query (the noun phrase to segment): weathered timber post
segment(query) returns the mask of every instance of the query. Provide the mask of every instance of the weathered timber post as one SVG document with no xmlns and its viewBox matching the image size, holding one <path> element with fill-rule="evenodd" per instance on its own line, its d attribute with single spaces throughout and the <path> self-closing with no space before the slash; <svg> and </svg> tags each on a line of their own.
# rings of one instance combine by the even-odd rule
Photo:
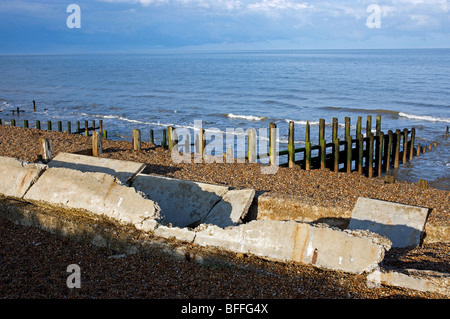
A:
<svg viewBox="0 0 450 319">
<path fill-rule="evenodd" d="M 345 117 L 345 138 L 347 141 L 347 137 L 350 136 L 350 117 Z"/>
<path fill-rule="evenodd" d="M 42 160 L 44 164 L 48 163 L 53 157 L 53 149 L 52 142 L 50 139 L 46 138 L 40 138 L 40 149 Z"/>
<path fill-rule="evenodd" d="M 31 101 L 33 102 L 33 111 L 36 112 L 36 101 L 35 100 Z"/>
<path fill-rule="evenodd" d="M 165 129 L 163 129 L 163 137 L 162 144 L 161 146 L 165 148 L 167 147 L 167 130 Z"/>
<path fill-rule="evenodd" d="M 371 178 L 373 177 L 373 157 L 374 139 L 374 135 L 371 131 L 369 134 L 368 149 L 368 177 Z"/>
<path fill-rule="evenodd" d="M 103 120 L 99 120 L 99 129 L 100 133 L 103 133 Z"/>
<path fill-rule="evenodd" d="M 256 163 L 256 132 L 254 128 L 249 128 L 248 131 L 248 155 L 247 153 L 249 163 Z M 289 154 L 289 167 L 293 167 L 291 165 L 291 158 Z"/>
<path fill-rule="evenodd" d="M 333 118 L 332 123 L 332 141 L 334 142 L 335 139 L 338 138 L 338 120 L 337 118 Z"/>
<path fill-rule="evenodd" d="M 47 127 L 49 131 L 52 130 L 52 122 L 51 121 L 47 121 Z"/>
<path fill-rule="evenodd" d="M 372 116 L 370 115 L 367 116 L 366 127 L 366 137 L 369 137 L 369 133 L 371 133 L 372 127 Z"/>
<path fill-rule="evenodd" d="M 411 160 L 413 159 L 415 144 L 415 129 L 414 126 L 411 130 L 411 139 L 410 143 L 409 158 Z"/>
<path fill-rule="evenodd" d="M 357 141 L 358 155 L 358 172 L 361 176 L 363 173 L 363 164 L 364 146 L 364 139 L 362 134 L 360 132 L 358 136 L 357 135 L 358 143 Z"/>
<path fill-rule="evenodd" d="M 201 128 L 200 130 L 199 128 L 199 152 L 201 155 L 201 156 L 205 155 L 205 150 L 206 146 L 205 139 L 205 129 Z"/>
<path fill-rule="evenodd" d="M 80 122 L 81 121 L 76 121 L 76 124 L 77 134 L 80 134 L 81 133 Z"/>
<path fill-rule="evenodd" d="M 397 129 L 396 132 L 395 140 L 394 153 L 394 168 L 398 168 L 399 166 L 399 153 L 400 147 L 401 133 L 399 129 Z"/>
<path fill-rule="evenodd" d="M 390 170 L 391 161 L 392 157 L 391 158 L 393 143 L 393 134 L 392 130 L 389 130 L 388 133 L 388 140 L 385 146 L 384 157 L 385 158 L 384 160 L 385 170 L 387 174 Z"/>
<path fill-rule="evenodd" d="M 305 156 L 304 154 L 305 162 L 305 170 L 309 171 L 311 168 L 311 151 L 310 132 L 310 125 L 308 120 L 306 125 L 305 140 Z"/>
<path fill-rule="evenodd" d="M 378 135 L 377 134 L 376 144 L 375 163 L 376 170 L 377 174 L 377 176 L 381 176 L 382 172 L 382 160 L 383 156 L 384 140 L 384 133 L 380 131 Z"/>
<path fill-rule="evenodd" d="M 24 120 L 24 126 L 25 128 L 29 128 L 29 125 L 28 120 Z"/>
<path fill-rule="evenodd" d="M 11 126 L 16 126 L 16 122 L 15 119 L 11 119 Z"/>
<path fill-rule="evenodd" d="M 381 115 L 377 115 L 376 120 L 376 136 L 378 136 L 380 134 L 381 130 Z"/>
<path fill-rule="evenodd" d="M 95 120 L 92 120 L 92 128 L 94 132 L 96 129 L 95 123 L 96 125 Z"/>
<path fill-rule="evenodd" d="M 419 157 L 421 153 L 421 145 L 422 144 L 418 143 L 417 149 L 416 153 L 417 151 L 416 156 L 418 156 Z"/>
<path fill-rule="evenodd" d="M 325 139 L 321 139 L 320 142 L 320 167 L 321 169 L 325 169 L 326 167 L 326 143 Z"/>
<path fill-rule="evenodd" d="M 319 119 L 319 148 L 320 168 L 323 169 L 325 168 L 325 166 L 326 151 L 325 144 L 325 120 L 323 119 Z"/>
<path fill-rule="evenodd" d="M 169 126 L 167 129 L 168 146 L 168 148 L 171 152 L 172 151 L 174 143 L 173 145 L 173 127 Z"/>
<path fill-rule="evenodd" d="M 150 131 L 150 142 L 154 144 L 154 131 L 152 128 Z"/>
<path fill-rule="evenodd" d="M 88 131 L 89 129 L 88 122 L 86 119 L 84 122 L 85 129 L 85 133 L 87 137 L 88 135 Z"/>
<path fill-rule="evenodd" d="M 133 149 L 135 151 L 140 151 L 141 149 L 141 131 L 137 129 L 133 129 L 132 131 L 132 135 Z"/>
<path fill-rule="evenodd" d="M 57 122 L 58 128 L 58 132 L 62 132 L 62 122 L 60 121 Z"/>
<path fill-rule="evenodd" d="M 95 157 L 99 157 L 102 153 L 102 138 L 100 133 L 96 131 L 94 131 L 92 135 L 92 150 L 93 154 L 91 154 Z"/>
<path fill-rule="evenodd" d="M 356 136 L 356 138 L 359 138 L 359 135 L 361 135 L 362 127 L 362 118 L 360 115 L 357 120 Z"/>
<path fill-rule="evenodd" d="M 333 150 L 334 166 L 334 170 L 335 172 L 339 172 L 339 159 L 340 147 L 340 143 L 339 138 L 335 138 L 333 141 Z"/>
<path fill-rule="evenodd" d="M 69 120 L 67 123 L 67 132 L 70 133 L 71 133 L 71 123 Z"/>
<path fill-rule="evenodd" d="M 352 169 L 352 151 L 353 153 L 352 144 L 352 139 L 349 133 L 347 136 L 346 134 L 346 165 L 345 163 L 347 173 L 351 173 Z"/>
<path fill-rule="evenodd" d="M 277 158 L 276 149 L 276 131 L 277 127 L 275 123 L 271 122 L 269 125 L 269 151 L 270 165 L 276 165 L 276 156 Z"/>
<path fill-rule="evenodd" d="M 41 128 L 40 121 L 38 120 L 36 120 L 36 129 L 40 130 Z"/>
<path fill-rule="evenodd" d="M 428 189 L 429 185 L 428 186 L 428 182 L 427 180 L 419 179 L 418 183 L 418 187 L 424 189 Z"/>
<path fill-rule="evenodd" d="M 405 164 L 407 159 L 408 147 L 408 130 L 406 127 L 403 131 L 403 154 L 402 163 Z"/>
<path fill-rule="evenodd" d="M 107 130 L 103 130 L 103 138 L 106 139 L 107 139 Z"/>
</svg>

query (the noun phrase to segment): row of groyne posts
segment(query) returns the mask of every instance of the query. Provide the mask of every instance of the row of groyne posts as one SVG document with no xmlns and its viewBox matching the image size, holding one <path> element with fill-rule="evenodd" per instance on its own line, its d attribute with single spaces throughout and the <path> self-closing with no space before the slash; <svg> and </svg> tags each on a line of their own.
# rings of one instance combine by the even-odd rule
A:
<svg viewBox="0 0 450 319">
<path fill-rule="evenodd" d="M 253 163 L 264 157 L 268 157 L 270 164 L 278 162 L 276 157 L 287 156 L 289 162 L 278 165 L 293 168 L 300 168 L 308 171 L 312 169 L 331 170 L 337 172 L 357 172 L 368 177 L 381 176 L 383 172 L 389 177 L 392 169 L 398 169 L 400 163 L 404 164 L 415 156 L 419 156 L 437 146 L 437 142 L 432 142 L 427 145 L 415 144 L 416 133 L 415 128 L 391 131 L 390 129 L 386 135 L 381 129 L 381 116 L 377 114 L 375 126 L 375 135 L 372 131 L 372 115 L 367 115 L 365 135 L 362 134 L 362 116 L 358 117 L 356 128 L 356 137 L 350 135 L 351 121 L 350 117 L 345 117 L 345 134 L 342 140 L 338 138 L 338 129 L 339 125 L 337 117 L 332 119 L 332 141 L 327 143 L 325 139 L 325 130 L 326 124 L 324 119 L 319 119 L 319 144 L 314 146 L 311 142 L 310 125 L 309 120 L 306 124 L 304 147 L 295 148 L 294 140 L 295 122 L 289 122 L 288 143 L 288 150 L 278 150 L 275 142 L 277 125 L 271 121 L 269 125 L 269 149 L 267 155 L 256 154 L 256 133 L 254 129 L 247 129 L 248 143 L 246 162 Z M 85 119 L 83 128 L 80 121 L 76 121 L 76 130 L 72 131 L 71 121 L 67 122 L 67 126 L 64 132 L 89 136 L 92 131 L 93 155 L 99 157 L 102 153 L 102 138 L 107 139 L 107 132 L 103 127 L 102 119 L 97 127 L 94 119 L 91 127 Z M 178 143 L 174 128 L 168 125 L 167 129 L 163 129 L 162 147 L 167 148 L 171 151 Z M 205 138 L 205 130 L 201 129 L 194 144 L 196 152 L 204 154 L 206 143 Z M 133 148 L 136 152 L 141 150 L 141 131 L 133 128 L 132 137 Z M 50 145 L 47 140 L 42 143 L 47 150 L 41 153 L 48 154 Z M 57 121 L 57 131 L 63 132 L 62 121 Z M 150 130 L 150 142 L 155 144 L 154 135 L 154 130 Z M 52 130 L 52 121 L 47 121 L 47 130 Z M 41 122 L 37 119 L 35 129 L 41 129 Z M 24 120 L 24 128 L 30 128 L 28 120 Z M 16 126 L 16 119 L 11 119 L 10 126 Z M 449 136 L 449 129 L 447 125 L 445 137 Z M 298 160 L 296 154 L 303 154 L 302 158 Z M 0 126 L 3 122 L 0 118 Z"/>
</svg>

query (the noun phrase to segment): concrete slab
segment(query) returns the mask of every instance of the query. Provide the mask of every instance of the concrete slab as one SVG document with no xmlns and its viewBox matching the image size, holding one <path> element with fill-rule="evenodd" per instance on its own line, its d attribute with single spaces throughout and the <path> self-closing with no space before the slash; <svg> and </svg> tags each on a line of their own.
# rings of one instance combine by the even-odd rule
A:
<svg viewBox="0 0 450 319">
<path fill-rule="evenodd" d="M 213 185 L 189 181 L 175 179 L 152 175 L 138 174 L 132 184 L 135 189 L 142 192 L 154 201 L 158 203 L 164 213 L 165 221 L 177 227 L 186 227 L 193 224 L 198 224 L 201 220 L 205 218 L 213 207 L 222 200 L 222 196 L 227 193 L 228 188 L 224 186 Z"/>
<path fill-rule="evenodd" d="M 222 196 L 222 200 L 213 207 L 202 223 L 207 224 L 213 224 L 222 227 L 236 226 L 242 222 L 242 220 L 246 215 L 253 200 L 256 191 L 252 189 L 244 189 L 242 190 L 231 190 Z"/>
<path fill-rule="evenodd" d="M 67 208 L 82 209 L 97 214 L 106 216 L 127 224 L 132 224 L 137 228 L 143 230 L 154 230 L 159 221 L 163 219 L 158 205 L 151 200 L 146 199 L 133 188 L 116 183 L 114 176 L 102 173 L 84 173 L 78 170 L 51 167 L 47 169 L 30 189 L 24 197 L 26 200 L 42 202 L 52 205 L 62 206 Z"/>
<path fill-rule="evenodd" d="M 230 227 L 225 229 L 212 225 L 197 232 L 193 243 L 202 246 L 213 246 L 241 253 L 248 253 L 267 258 L 285 261 L 291 261 L 313 265 L 322 268 L 337 270 L 353 273 L 361 273 L 375 269 L 384 257 L 385 251 L 390 249 L 391 242 L 385 238 L 371 232 L 345 231 L 324 226 L 314 226 L 309 224 L 292 221 L 252 221 L 252 222 L 234 227 Z"/>
<path fill-rule="evenodd" d="M 143 171 L 146 165 L 142 163 L 105 158 L 67 153 L 60 153 L 48 163 L 48 166 L 54 168 L 66 168 L 78 170 L 84 172 L 97 172 L 109 174 L 115 177 L 123 184 L 127 184 L 138 174 Z"/>
<path fill-rule="evenodd" d="M 0 194 L 10 197 L 22 198 L 34 182 L 38 179 L 40 175 L 47 167 L 41 164 L 32 164 L 18 160 L 14 158 L 4 157 L 0 157 Z"/>
<path fill-rule="evenodd" d="M 393 247 L 417 247 L 420 243 L 422 233 L 424 229 L 428 213 L 428 208 L 412 206 L 372 199 L 364 198 L 359 198 L 353 210 L 351 219 L 349 224 L 348 229 L 364 229 L 379 234 L 388 238 L 392 241 Z"/>
</svg>

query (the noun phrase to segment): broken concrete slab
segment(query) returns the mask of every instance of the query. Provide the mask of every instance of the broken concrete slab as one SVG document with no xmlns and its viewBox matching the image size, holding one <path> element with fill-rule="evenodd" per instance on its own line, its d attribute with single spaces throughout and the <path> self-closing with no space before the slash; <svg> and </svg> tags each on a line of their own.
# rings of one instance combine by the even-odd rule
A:
<svg viewBox="0 0 450 319">
<path fill-rule="evenodd" d="M 357 231 L 344 231 L 326 226 L 319 226 L 291 221 L 253 221 L 246 224 L 223 229 L 214 225 L 210 225 L 204 229 L 197 231 L 194 244 L 201 246 L 214 246 L 240 253 L 250 253 L 261 257 L 285 261 L 291 261 L 314 265 L 318 267 L 354 273 L 361 273 L 375 269 L 384 257 L 385 251 L 389 249 L 391 244 L 389 240 L 374 233 Z"/>
<path fill-rule="evenodd" d="M 155 236 L 161 237 L 166 239 L 175 238 L 180 241 L 192 243 L 194 240 L 195 236 L 195 232 L 186 228 L 173 227 L 162 225 L 158 225 L 156 229 L 154 231 Z"/>
<path fill-rule="evenodd" d="M 133 224 L 137 229 L 146 230 L 154 230 L 159 221 L 164 220 L 159 207 L 154 201 L 145 198 L 133 188 L 116 183 L 114 176 L 102 173 L 84 173 L 80 171 L 64 168 L 57 168 L 53 167 L 47 169 L 25 195 L 23 199 L 74 209 L 82 209 L 96 214 L 103 215 L 114 219 L 126 224 Z"/>
<path fill-rule="evenodd" d="M 134 177 L 145 169 L 146 165 L 141 163 L 98 157 L 77 154 L 65 153 L 61 152 L 48 163 L 48 166 L 54 168 L 67 168 L 77 170 L 84 172 L 96 172 L 109 174 L 115 177 L 123 184 L 128 184 Z"/>
<path fill-rule="evenodd" d="M 255 195 L 255 190 L 251 189 L 245 189 L 241 190 L 230 190 L 222 196 L 221 201 L 215 205 L 202 222 L 205 224 L 213 224 L 223 228 L 240 224 L 247 213 Z M 231 213 L 230 210 L 230 205 L 231 207 Z"/>
<path fill-rule="evenodd" d="M 349 224 L 348 229 L 363 229 L 371 231 L 386 237 L 392 241 L 393 247 L 417 247 L 420 243 L 421 238 L 425 225 L 428 214 L 428 208 L 419 207 L 365 198 L 358 198 L 357 202 L 353 210 L 351 219 Z"/>
<path fill-rule="evenodd" d="M 38 179 L 41 174 L 48 166 L 41 164 L 31 164 L 14 158 L 4 157 L 0 157 L 0 194 L 10 197 L 22 198 L 35 181 Z"/>
<path fill-rule="evenodd" d="M 165 221 L 177 227 L 186 227 L 190 225 L 197 224 L 206 217 L 213 207 L 222 200 L 222 196 L 228 191 L 228 187 L 195 182 L 164 177 L 152 175 L 138 174 L 132 184 L 135 189 L 144 193 L 150 198 L 158 203 L 165 215 Z M 231 212 L 231 204 L 229 208 Z"/>
<path fill-rule="evenodd" d="M 367 276 L 367 284 L 370 288 L 381 284 L 411 289 L 426 292 L 438 293 L 450 296 L 450 274 L 443 273 L 427 270 L 404 269 L 406 270 L 391 270 L 387 271 L 381 270 L 376 270 Z"/>
</svg>

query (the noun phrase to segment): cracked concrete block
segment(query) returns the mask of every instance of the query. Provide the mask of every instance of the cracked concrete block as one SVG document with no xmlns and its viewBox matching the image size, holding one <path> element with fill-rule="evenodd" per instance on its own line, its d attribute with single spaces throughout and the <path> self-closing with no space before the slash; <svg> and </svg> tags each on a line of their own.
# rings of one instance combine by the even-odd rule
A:
<svg viewBox="0 0 450 319">
<path fill-rule="evenodd" d="M 153 201 L 142 197 L 134 188 L 119 184 L 115 182 L 115 177 L 104 173 L 86 173 L 76 170 L 61 168 L 48 168 L 39 179 L 30 189 L 24 197 L 27 200 L 35 201 L 68 208 L 85 210 L 97 214 L 106 216 L 127 224 L 132 224 L 137 228 L 147 231 L 152 230 L 157 226 L 157 222 L 163 220 L 163 216 L 158 205 Z"/>
<path fill-rule="evenodd" d="M 353 273 L 361 273 L 375 269 L 384 257 L 384 252 L 390 248 L 390 240 L 373 233 L 357 231 L 343 231 L 338 229 L 322 226 L 314 226 L 309 224 L 292 221 L 253 221 L 249 223 L 223 229 L 217 226 L 211 225 L 197 232 L 193 243 L 202 246 L 214 246 L 240 253 L 249 253 L 266 258 L 310 264 L 322 268 L 340 270 Z"/>
<path fill-rule="evenodd" d="M 152 175 L 140 174 L 133 181 L 132 186 L 137 190 L 142 192 L 150 198 L 158 203 L 165 215 L 165 221 L 177 227 L 186 227 L 193 224 L 199 223 L 202 219 L 206 217 L 214 205 L 218 203 L 222 200 L 222 196 L 228 191 L 228 187 L 188 181 L 175 179 Z"/>
<path fill-rule="evenodd" d="M 4 157 L 0 157 L 0 194 L 10 197 L 22 198 L 28 190 L 36 181 L 47 166 L 42 164 L 33 164 L 18 160 L 14 158 Z"/>
<path fill-rule="evenodd" d="M 192 231 L 186 228 L 170 227 L 171 226 L 158 225 L 158 227 L 154 230 L 154 234 L 159 237 L 167 238 L 168 239 L 172 237 L 174 237 L 179 240 L 182 241 L 192 243 L 194 240 L 195 236 L 195 232 Z"/>
<path fill-rule="evenodd" d="M 115 177 L 123 184 L 127 184 L 138 174 L 143 171 L 146 165 L 141 163 L 98 157 L 67 153 L 61 152 L 48 163 L 48 166 L 52 168 L 67 168 L 77 170 L 84 172 L 95 172 L 108 174 Z"/>
<path fill-rule="evenodd" d="M 236 226 L 241 223 L 243 219 L 246 215 L 253 200 L 256 191 L 252 189 L 244 189 L 242 190 L 230 190 L 225 194 L 222 197 L 221 201 L 215 205 L 202 222 L 206 224 L 213 224 L 222 227 Z"/>
<path fill-rule="evenodd" d="M 428 215 L 428 208 L 419 207 L 365 198 L 359 198 L 353 210 L 351 219 L 348 228 L 353 230 L 358 229 L 364 229 L 379 234 L 388 238 L 392 241 L 393 247 L 417 247 L 420 243 L 422 233 L 425 227 L 426 220 Z"/>
</svg>

